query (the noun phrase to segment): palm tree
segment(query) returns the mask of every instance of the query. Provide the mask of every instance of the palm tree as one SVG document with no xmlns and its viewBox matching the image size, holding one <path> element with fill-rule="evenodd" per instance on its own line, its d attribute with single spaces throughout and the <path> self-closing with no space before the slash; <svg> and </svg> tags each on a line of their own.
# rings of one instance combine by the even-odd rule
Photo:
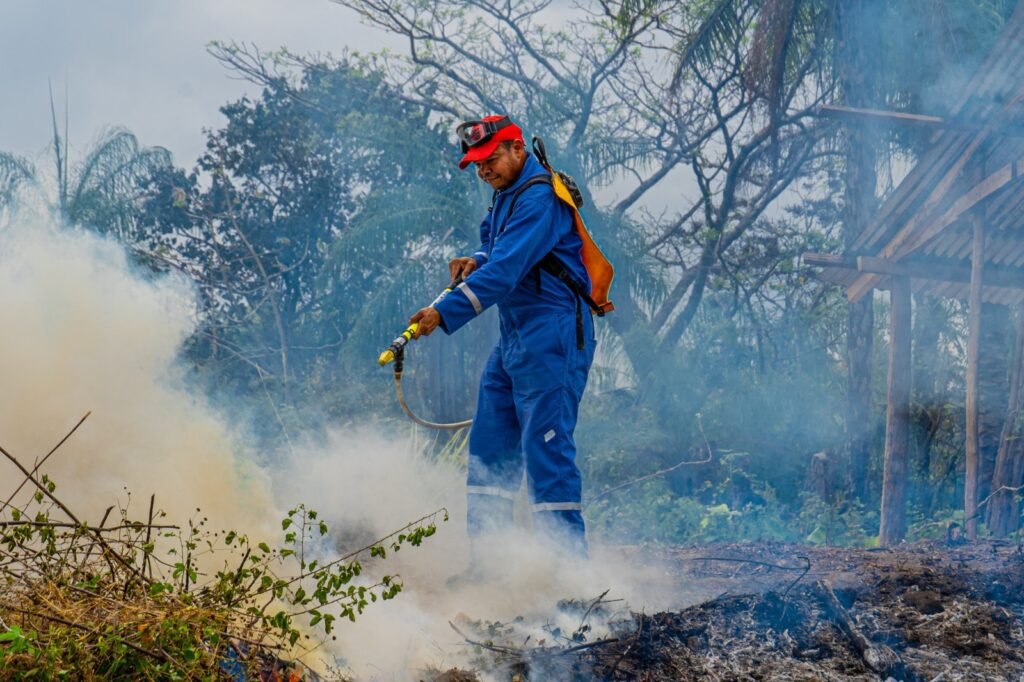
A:
<svg viewBox="0 0 1024 682">
<path fill-rule="evenodd" d="M 142 148 L 132 133 L 122 128 L 114 128 L 104 132 L 73 174 L 64 176 L 58 186 L 60 216 L 68 223 L 86 226 L 112 235 L 125 242 L 135 241 L 138 237 L 135 224 L 136 208 L 135 202 L 143 184 L 154 171 L 171 168 L 170 152 L 162 147 Z"/>
<path fill-rule="evenodd" d="M 0 151 L 0 225 L 7 221 L 9 210 L 15 203 L 21 189 L 35 180 L 35 170 L 30 161 L 16 155 Z"/>
<path fill-rule="evenodd" d="M 67 134 L 59 131 L 51 96 L 51 111 L 53 123 L 52 150 L 56 176 L 49 182 L 30 161 L 10 153 L 0 151 L 0 218 L 14 206 L 20 198 L 30 201 L 33 193 L 51 214 L 66 224 L 83 226 L 113 236 L 124 242 L 136 241 L 139 237 L 136 226 L 137 209 L 136 203 L 145 182 L 157 171 L 172 168 L 171 152 L 161 147 L 141 147 L 136 137 L 125 128 L 113 127 L 102 132 L 98 140 L 79 163 L 72 168 L 68 156 Z"/>
</svg>

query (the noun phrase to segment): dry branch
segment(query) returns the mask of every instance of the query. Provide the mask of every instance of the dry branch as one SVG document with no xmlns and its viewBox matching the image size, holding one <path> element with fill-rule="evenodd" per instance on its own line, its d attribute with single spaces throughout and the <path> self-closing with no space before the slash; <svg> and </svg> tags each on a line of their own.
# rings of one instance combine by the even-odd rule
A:
<svg viewBox="0 0 1024 682">
<path fill-rule="evenodd" d="M 0 452 L 20 470 L 36 487 L 43 495 L 47 497 L 77 525 L 88 530 L 95 540 L 105 550 L 105 556 L 111 558 L 132 574 L 136 576 L 148 585 L 152 581 L 142 574 L 123 557 L 111 547 L 101 533 L 89 529 L 88 525 L 79 520 L 73 512 L 30 472 L 12 455 L 0 446 Z"/>
<path fill-rule="evenodd" d="M 87 411 L 69 432 L 37 463 L 34 466 L 31 472 L 33 476 L 45 462 L 72 436 L 91 414 L 91 411 Z M 0 508 L 0 512 L 11 506 L 13 500 L 29 480 L 29 478 L 25 478 L 14 490 Z"/>
</svg>

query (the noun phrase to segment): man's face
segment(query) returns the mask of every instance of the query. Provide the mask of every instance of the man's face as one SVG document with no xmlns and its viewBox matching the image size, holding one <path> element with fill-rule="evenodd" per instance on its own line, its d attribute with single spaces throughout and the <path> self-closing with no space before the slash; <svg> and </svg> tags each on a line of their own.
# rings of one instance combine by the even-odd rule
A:
<svg viewBox="0 0 1024 682">
<path fill-rule="evenodd" d="M 522 140 L 515 140 L 509 145 L 500 144 L 492 155 L 481 161 L 475 162 L 478 177 L 495 189 L 499 190 L 507 188 L 515 181 L 525 164 L 526 154 Z"/>
</svg>

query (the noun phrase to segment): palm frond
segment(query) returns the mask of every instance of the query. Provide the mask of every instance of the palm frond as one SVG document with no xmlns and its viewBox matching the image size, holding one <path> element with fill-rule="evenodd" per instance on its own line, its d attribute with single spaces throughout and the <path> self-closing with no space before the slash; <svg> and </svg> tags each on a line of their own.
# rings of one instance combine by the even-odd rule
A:
<svg viewBox="0 0 1024 682">
<path fill-rule="evenodd" d="M 77 177 L 73 203 L 81 200 L 82 195 L 90 190 L 103 186 L 117 171 L 132 160 L 139 152 L 138 140 L 132 133 L 122 128 L 113 128 L 104 133 L 99 141 L 85 158 Z"/>
<path fill-rule="evenodd" d="M 102 135 L 99 141 L 86 157 L 76 175 L 72 195 L 63 209 L 67 219 L 73 222 L 89 222 L 94 227 L 110 230 L 118 226 L 113 224 L 103 225 L 98 223 L 122 223 L 126 220 L 140 182 L 157 170 L 170 167 L 172 163 L 170 152 L 161 147 L 140 148 L 136 137 L 130 132 L 121 128 L 113 128 Z"/>
<path fill-rule="evenodd" d="M 768 100 L 773 129 L 777 127 L 783 93 L 787 85 L 785 77 L 789 54 L 793 46 L 793 29 L 797 13 L 800 7 L 798 0 L 773 0 L 762 5 L 747 62 L 746 77 L 748 89 L 759 94 Z"/>
<path fill-rule="evenodd" d="M 647 16 L 661 4 L 672 4 L 667 3 L 663 0 L 623 0 L 615 18 L 616 23 L 621 31 L 628 31 L 636 19 Z"/>
<path fill-rule="evenodd" d="M 674 86 L 679 79 L 682 72 L 695 65 L 708 66 L 723 49 L 727 49 L 736 42 L 746 29 L 741 20 L 743 14 L 738 5 L 745 4 L 746 0 L 719 0 L 718 4 L 713 8 L 702 22 L 681 53 L 678 64 L 676 76 L 673 80 Z"/>
<path fill-rule="evenodd" d="M 600 184 L 606 184 L 625 167 L 645 167 L 656 163 L 659 158 L 659 153 L 652 141 L 639 138 L 616 139 L 614 135 L 596 135 L 590 140 L 585 141 L 579 149 L 580 161 L 584 175 L 590 181 Z"/>
<path fill-rule="evenodd" d="M 58 185 L 58 199 L 60 210 L 64 211 L 68 194 L 67 172 L 68 168 L 67 141 L 61 135 L 58 127 L 55 104 L 51 83 L 49 89 L 54 155 L 56 166 L 56 177 Z M 65 136 L 67 129 L 67 122 L 65 122 Z"/>
<path fill-rule="evenodd" d="M 36 171 L 32 163 L 24 158 L 10 153 L 0 152 L 0 210 L 7 208 L 12 204 L 19 189 L 23 186 L 36 183 L 37 179 Z"/>
</svg>

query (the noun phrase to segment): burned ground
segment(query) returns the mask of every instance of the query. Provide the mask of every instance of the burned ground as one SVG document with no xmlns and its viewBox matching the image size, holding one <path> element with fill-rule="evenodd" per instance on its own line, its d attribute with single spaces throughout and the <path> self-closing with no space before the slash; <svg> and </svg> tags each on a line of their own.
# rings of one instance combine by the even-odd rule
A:
<svg viewBox="0 0 1024 682">
<path fill-rule="evenodd" d="M 992 542 L 970 545 L 923 543 L 882 550 L 810 548 L 778 544 L 728 545 L 657 550 L 622 549 L 638 561 L 662 561 L 680 594 L 699 595 L 691 606 L 650 613 L 621 612 L 613 617 L 598 599 L 588 605 L 562 603 L 560 608 L 579 608 L 581 627 L 572 633 L 555 633 L 550 641 L 523 642 L 515 623 L 462 623 L 459 631 L 475 646 L 474 673 L 453 671 L 423 678 L 430 680 L 516 679 L 523 680 L 642 680 L 646 681 L 795 679 L 799 680 L 956 679 L 1024 680 L 1024 549 L 1018 544 Z M 595 624 L 607 615 L 606 629 Z"/>
</svg>

